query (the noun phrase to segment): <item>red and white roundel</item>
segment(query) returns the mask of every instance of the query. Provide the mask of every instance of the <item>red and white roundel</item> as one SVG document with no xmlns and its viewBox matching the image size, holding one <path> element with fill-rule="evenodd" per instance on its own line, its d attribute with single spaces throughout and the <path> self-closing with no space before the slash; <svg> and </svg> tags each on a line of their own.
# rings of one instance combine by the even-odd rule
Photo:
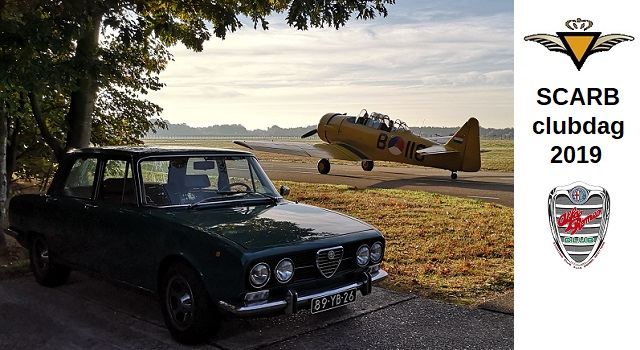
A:
<svg viewBox="0 0 640 350">
<path fill-rule="evenodd" d="M 404 150 L 405 144 L 404 140 L 401 137 L 397 136 L 393 136 L 389 142 L 388 147 L 390 153 L 394 155 L 401 155 Z"/>
</svg>

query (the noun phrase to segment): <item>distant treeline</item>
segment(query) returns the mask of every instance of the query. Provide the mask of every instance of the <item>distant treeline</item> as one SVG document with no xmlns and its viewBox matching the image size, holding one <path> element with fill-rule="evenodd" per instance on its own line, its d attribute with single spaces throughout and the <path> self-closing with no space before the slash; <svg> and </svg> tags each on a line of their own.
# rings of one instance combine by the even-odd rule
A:
<svg viewBox="0 0 640 350">
<path fill-rule="evenodd" d="M 269 138 L 273 137 L 280 138 L 296 138 L 311 130 L 316 128 L 316 124 L 305 127 L 283 128 L 275 125 L 264 130 L 263 129 L 249 130 L 242 125 L 238 124 L 215 125 L 206 127 L 192 127 L 185 124 L 175 124 L 167 123 L 167 129 L 161 129 L 155 133 L 149 133 L 146 138 L 234 138 L 232 137 Z M 460 127 L 410 127 L 413 132 L 424 137 L 447 136 L 451 136 Z M 514 129 L 510 128 L 498 129 L 480 127 L 480 137 L 484 139 L 513 139 Z"/>
</svg>

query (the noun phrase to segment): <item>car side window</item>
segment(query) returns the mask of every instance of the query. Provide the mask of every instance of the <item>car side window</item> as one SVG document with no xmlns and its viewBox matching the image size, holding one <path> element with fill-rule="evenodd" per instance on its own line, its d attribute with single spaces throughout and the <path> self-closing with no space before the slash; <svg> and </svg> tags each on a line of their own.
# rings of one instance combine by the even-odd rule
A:
<svg viewBox="0 0 640 350">
<path fill-rule="evenodd" d="M 168 182 L 168 170 L 170 166 L 170 160 L 156 159 L 141 162 L 140 167 L 140 174 L 142 178 L 143 184 L 142 190 L 144 199 L 142 203 L 149 205 L 167 205 L 171 203 L 165 189 Z"/>
<path fill-rule="evenodd" d="M 107 160 L 105 163 L 103 175 L 99 189 L 98 200 L 104 202 L 118 204 L 136 204 L 135 190 L 132 173 L 131 163 L 124 160 Z"/>
<path fill-rule="evenodd" d="M 72 197 L 90 199 L 93 193 L 93 187 L 97 165 L 97 158 L 88 158 L 86 159 L 77 159 L 72 166 L 66 179 L 62 193 L 62 195 Z"/>
</svg>

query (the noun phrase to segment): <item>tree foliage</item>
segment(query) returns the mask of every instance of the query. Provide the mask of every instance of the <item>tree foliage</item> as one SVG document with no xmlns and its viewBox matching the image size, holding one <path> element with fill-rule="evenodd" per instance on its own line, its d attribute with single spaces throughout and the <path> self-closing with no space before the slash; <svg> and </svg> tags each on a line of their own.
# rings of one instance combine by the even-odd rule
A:
<svg viewBox="0 0 640 350">
<path fill-rule="evenodd" d="M 202 51 L 204 42 L 215 36 L 222 39 L 242 26 L 241 18 L 249 18 L 255 27 L 268 28 L 267 16 L 277 13 L 287 12 L 287 22 L 293 27 L 303 30 L 312 27 L 332 26 L 338 29 L 354 16 L 359 19 L 368 19 L 387 14 L 386 4 L 392 4 L 395 0 L 242 0 L 238 1 L 184 0 L 97 0 L 74 1 L 56 0 L 1 0 L 0 5 L 1 23 L 0 28 L 3 44 L 0 59 L 3 67 L 10 67 L 1 74 L 0 84 L 3 90 L 18 92 L 22 98 L 28 96 L 28 109 L 21 118 L 33 117 L 42 137 L 58 157 L 67 149 L 94 144 L 135 143 L 148 131 L 163 127 L 165 123 L 159 118 L 161 107 L 140 97 L 151 91 L 163 88 L 158 75 L 172 59 L 168 48 L 180 42 L 193 51 Z"/>
<path fill-rule="evenodd" d="M 267 15 L 286 12 L 288 25 L 303 30 L 312 27 L 343 27 L 351 18 L 368 19 L 387 14 L 386 4 L 392 4 L 395 0 L 242 0 L 238 1 L 174 0 L 94 0 L 76 1 L 54 0 L 1 0 L 0 5 L 0 34 L 3 45 L 0 49 L 0 87 L 7 110 L 8 132 L 14 135 L 10 140 L 21 144 L 12 144 L 10 150 L 28 149 L 42 152 L 42 147 L 31 147 L 34 135 L 50 147 L 51 151 L 40 154 L 45 157 L 52 153 L 59 159 L 67 149 L 87 146 L 91 143 L 98 145 L 115 144 L 137 144 L 146 133 L 167 126 L 160 116 L 161 106 L 142 98 L 146 93 L 163 88 L 158 76 L 172 59 L 169 48 L 178 42 L 195 51 L 202 51 L 204 42 L 215 36 L 222 39 L 242 26 L 241 18 L 249 18 L 255 27 L 268 28 Z"/>
</svg>

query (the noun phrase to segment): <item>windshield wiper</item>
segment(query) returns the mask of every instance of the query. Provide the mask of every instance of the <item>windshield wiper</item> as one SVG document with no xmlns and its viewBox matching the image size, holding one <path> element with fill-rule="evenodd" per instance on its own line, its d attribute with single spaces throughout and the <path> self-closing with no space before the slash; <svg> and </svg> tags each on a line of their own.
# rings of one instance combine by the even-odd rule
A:
<svg viewBox="0 0 640 350">
<path fill-rule="evenodd" d="M 193 203 L 189 205 L 188 210 L 198 206 L 206 203 L 222 201 L 231 198 L 239 197 L 243 197 L 249 194 L 258 196 L 269 200 L 275 206 L 278 202 L 278 198 L 270 195 L 258 192 L 236 191 L 220 191 L 216 193 L 224 196 L 214 196 L 208 197 Z"/>
<path fill-rule="evenodd" d="M 224 196 L 214 196 L 208 197 L 193 203 L 188 206 L 188 209 L 191 209 L 202 204 L 216 201 L 220 201 L 228 199 L 234 197 L 241 197 L 237 195 L 245 196 L 250 192 L 242 192 L 232 191 L 234 192 L 228 191 L 230 192 L 217 192 L 217 194 L 220 194 Z"/>
</svg>

